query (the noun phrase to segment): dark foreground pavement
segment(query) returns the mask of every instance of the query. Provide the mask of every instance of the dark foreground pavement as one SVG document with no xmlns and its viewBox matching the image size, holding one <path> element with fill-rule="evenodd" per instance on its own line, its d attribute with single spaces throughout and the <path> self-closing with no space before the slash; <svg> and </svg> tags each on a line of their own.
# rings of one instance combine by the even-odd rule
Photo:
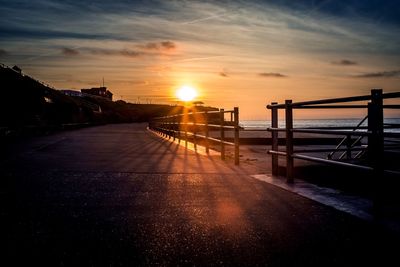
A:
<svg viewBox="0 0 400 267">
<path fill-rule="evenodd" d="M 18 144 L 4 146 L 1 166 L 2 221 L 10 222 L 9 226 L 2 226 L 6 238 L 7 256 L 16 267 L 20 263 L 60 266 L 175 266 L 179 265 L 270 266 L 338 266 L 385 265 L 394 260 L 394 265 L 398 264 L 399 237 L 374 225 L 250 177 L 251 169 L 236 168 L 215 158 L 198 155 L 177 145 L 161 139 L 146 130 L 143 124 L 111 125 L 78 130 L 37 138 Z"/>
</svg>

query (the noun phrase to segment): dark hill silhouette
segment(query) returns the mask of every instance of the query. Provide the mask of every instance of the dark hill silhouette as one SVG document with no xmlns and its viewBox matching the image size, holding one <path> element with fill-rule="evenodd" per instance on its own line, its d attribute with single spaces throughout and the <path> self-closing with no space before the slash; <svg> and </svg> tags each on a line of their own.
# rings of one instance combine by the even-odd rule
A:
<svg viewBox="0 0 400 267">
<path fill-rule="evenodd" d="M 105 98 L 96 96 L 85 95 L 81 97 L 77 96 L 69 96 L 23 73 L 15 68 L 10 68 L 0 64 L 0 92 L 2 100 L 0 107 L 0 129 L 7 129 L 7 131 L 27 131 L 27 129 L 57 129 L 66 125 L 77 124 L 84 124 L 88 125 L 93 124 L 140 122 L 145 122 L 152 118 L 172 114 L 182 113 L 184 107 L 158 104 L 134 104 L 119 100 L 115 102 Z M 196 110 L 218 110 L 215 108 L 209 107 L 197 106 Z"/>
<path fill-rule="evenodd" d="M 1 126 L 14 127 L 37 125 L 37 126 L 66 123 L 80 120 L 79 116 L 81 112 L 79 104 L 71 98 L 53 89 L 26 75 L 24 75 L 10 68 L 0 66 L 0 74 L 1 94 L 3 100 L 0 109 L 0 122 Z"/>
</svg>

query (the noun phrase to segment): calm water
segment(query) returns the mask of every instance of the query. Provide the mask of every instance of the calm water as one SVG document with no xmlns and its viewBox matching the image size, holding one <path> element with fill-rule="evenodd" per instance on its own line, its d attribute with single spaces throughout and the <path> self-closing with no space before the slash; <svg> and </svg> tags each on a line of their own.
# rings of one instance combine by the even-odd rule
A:
<svg viewBox="0 0 400 267">
<path fill-rule="evenodd" d="M 298 119 L 294 120 L 294 127 L 299 128 L 322 127 L 335 127 L 339 126 L 353 127 L 357 126 L 362 119 L 358 119 Z M 271 122 L 267 120 L 245 120 L 240 122 L 240 125 L 247 129 L 265 129 L 271 126 Z M 388 118 L 384 120 L 384 123 L 389 124 L 398 124 L 400 128 L 400 118 Z M 400 132 L 400 129 L 385 129 L 385 131 L 392 132 Z M 285 127 L 285 121 L 279 121 L 279 127 Z M 361 125 L 363 126 L 367 126 L 367 120 Z"/>
</svg>

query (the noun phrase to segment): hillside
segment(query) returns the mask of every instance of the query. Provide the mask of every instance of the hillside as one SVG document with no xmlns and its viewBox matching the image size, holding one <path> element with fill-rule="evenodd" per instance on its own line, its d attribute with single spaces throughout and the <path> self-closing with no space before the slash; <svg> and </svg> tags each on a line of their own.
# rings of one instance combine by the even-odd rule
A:
<svg viewBox="0 0 400 267">
<path fill-rule="evenodd" d="M 15 129 L 20 129 L 30 127 L 57 127 L 67 124 L 83 123 L 96 124 L 115 123 L 138 122 L 144 122 L 154 117 L 164 116 L 170 114 L 182 113 L 183 107 L 177 106 L 154 104 L 134 104 L 123 101 L 112 101 L 102 97 L 85 95 L 82 97 L 65 95 L 60 91 L 50 87 L 27 75 L 3 65 L 0 65 L 0 92 L 2 96 L 2 102 L 0 106 L 0 128 Z M 201 110 L 216 110 L 216 108 L 206 107 L 195 107 Z"/>
</svg>

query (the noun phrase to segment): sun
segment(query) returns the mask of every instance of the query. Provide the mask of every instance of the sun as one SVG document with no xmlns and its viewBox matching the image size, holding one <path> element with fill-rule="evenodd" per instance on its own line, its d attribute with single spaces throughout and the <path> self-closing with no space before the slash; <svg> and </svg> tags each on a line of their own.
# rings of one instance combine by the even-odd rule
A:
<svg viewBox="0 0 400 267">
<path fill-rule="evenodd" d="M 191 101 L 196 98 L 198 94 L 196 89 L 190 86 L 185 85 L 181 87 L 180 87 L 176 93 L 177 97 L 182 101 L 187 102 L 187 101 Z"/>
</svg>

